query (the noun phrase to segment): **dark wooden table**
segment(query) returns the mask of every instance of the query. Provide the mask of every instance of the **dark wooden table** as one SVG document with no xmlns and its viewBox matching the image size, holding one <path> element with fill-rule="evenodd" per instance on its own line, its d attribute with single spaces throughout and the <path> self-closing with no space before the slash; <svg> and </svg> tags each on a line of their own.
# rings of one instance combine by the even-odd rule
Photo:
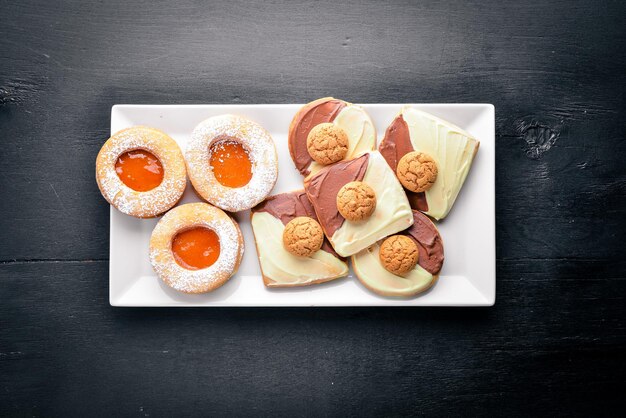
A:
<svg viewBox="0 0 626 418">
<path fill-rule="evenodd" d="M 0 416 L 212 416 L 527 415 L 610 415 L 624 413 L 626 326 L 626 102 L 626 7 L 623 1 L 503 1 L 349 2 L 264 2 L 254 6 L 242 1 L 107 1 L 0 1 Z M 303 102 L 330 94 L 354 102 L 483 102 L 495 104 L 497 117 L 497 305 L 488 309 L 120 309 L 108 305 L 108 208 L 94 181 L 94 157 L 109 134 L 110 108 L 115 103 L 280 103 Z"/>
</svg>

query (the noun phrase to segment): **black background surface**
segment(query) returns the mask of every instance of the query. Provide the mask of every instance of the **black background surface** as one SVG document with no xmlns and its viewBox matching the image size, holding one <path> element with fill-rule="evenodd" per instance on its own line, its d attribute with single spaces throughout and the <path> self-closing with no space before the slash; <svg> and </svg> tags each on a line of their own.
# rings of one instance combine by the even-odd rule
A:
<svg viewBox="0 0 626 418">
<path fill-rule="evenodd" d="M 626 5 L 620 1 L 537 1 L 311 2 L 264 2 L 255 6 L 242 1 L 206 3 L 199 1 L 0 1 L 0 415 L 164 416 L 215 415 L 335 416 L 400 415 L 607 415 L 623 413 L 625 381 L 626 203 L 625 73 L 626 67 Z M 495 307 L 482 309 L 121 309 L 108 306 L 108 207 L 94 183 L 94 157 L 109 134 L 110 108 L 115 103 L 299 103 L 329 95 L 355 102 L 486 102 L 496 106 L 497 160 L 497 299 Z"/>
</svg>

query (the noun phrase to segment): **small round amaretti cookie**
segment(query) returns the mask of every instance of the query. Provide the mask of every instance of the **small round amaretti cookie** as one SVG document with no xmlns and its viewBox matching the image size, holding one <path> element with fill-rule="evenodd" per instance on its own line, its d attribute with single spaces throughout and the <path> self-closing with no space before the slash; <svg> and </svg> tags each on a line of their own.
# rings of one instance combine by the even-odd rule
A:
<svg viewBox="0 0 626 418">
<path fill-rule="evenodd" d="M 289 128 L 288 141 L 290 154 L 298 171 L 305 177 L 318 171 L 326 165 L 340 161 L 352 159 L 366 152 L 374 149 L 376 144 L 376 133 L 372 120 L 365 110 L 359 106 L 331 97 L 326 97 L 311 102 L 303 106 L 294 116 Z"/>
<path fill-rule="evenodd" d="M 162 131 L 144 126 L 136 126 L 119 131 L 109 138 L 102 147 L 96 159 L 96 180 L 103 197 L 113 206 L 123 213 L 140 218 L 148 218 L 157 216 L 173 207 L 181 198 L 186 185 L 186 172 L 183 154 L 175 141 Z"/>
<path fill-rule="evenodd" d="M 322 165 L 328 165 L 342 160 L 347 156 L 349 143 L 348 137 L 345 131 L 332 123 L 320 123 L 311 129 L 307 137 L 307 149 L 309 154 L 314 161 Z"/>
<path fill-rule="evenodd" d="M 418 261 L 419 253 L 419 249 L 416 243 L 410 238 L 404 235 L 393 235 L 383 240 L 379 250 L 379 254 L 380 262 L 387 271 L 399 276 L 403 276 L 415 267 Z"/>
<path fill-rule="evenodd" d="M 352 181 L 341 187 L 337 194 L 336 202 L 337 210 L 346 220 L 356 222 L 368 219 L 373 213 L 376 207 L 376 195 L 374 190 L 366 183 L 362 181 Z"/>
<path fill-rule="evenodd" d="M 274 143 L 269 133 L 259 125 L 245 118 L 234 115 L 222 115 L 209 118 L 199 124 L 194 130 L 185 153 L 188 173 L 192 184 L 199 196 L 216 206 L 231 212 L 238 212 L 251 208 L 264 200 L 271 191 L 276 181 L 278 172 L 277 154 Z"/>
<path fill-rule="evenodd" d="M 220 287 L 237 271 L 243 255 L 244 247 L 242 234 L 236 222 L 220 209 L 206 203 L 192 203 L 179 206 L 166 213 L 153 230 L 150 241 L 150 260 L 155 272 L 168 286 L 185 293 L 204 293 L 212 291 Z"/>
<path fill-rule="evenodd" d="M 412 151 L 404 155 L 397 164 L 396 174 L 399 180 L 405 189 L 415 193 L 424 192 L 432 187 L 437 178 L 438 170 L 436 163 L 433 158 L 428 155 L 416 151 Z"/>
<path fill-rule="evenodd" d="M 323 231 L 317 220 L 307 216 L 298 216 L 287 223 L 284 228 L 282 236 L 283 240 L 283 245 L 286 251 L 295 256 L 300 257 L 309 257 L 321 249 L 324 241 L 324 236 Z"/>
<path fill-rule="evenodd" d="M 425 215 L 418 211 L 413 210 L 414 221 L 412 226 L 396 235 L 388 237 L 352 256 L 352 263 L 355 274 L 364 286 L 374 292 L 384 296 L 399 297 L 412 297 L 429 289 L 437 282 L 444 260 L 443 241 L 434 223 Z"/>
</svg>

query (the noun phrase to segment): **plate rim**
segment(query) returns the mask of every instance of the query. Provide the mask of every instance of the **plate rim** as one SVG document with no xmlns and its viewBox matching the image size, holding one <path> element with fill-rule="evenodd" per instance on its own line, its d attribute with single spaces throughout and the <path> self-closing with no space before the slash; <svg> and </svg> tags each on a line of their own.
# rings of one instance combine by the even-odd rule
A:
<svg viewBox="0 0 626 418">
<path fill-rule="evenodd" d="M 388 299 L 382 299 L 380 304 L 310 304 L 291 304 L 287 303 L 259 304 L 247 303 L 210 305 L 190 302 L 166 304 L 162 303 L 121 303 L 121 296 L 114 300 L 112 294 L 113 281 L 112 266 L 114 225 L 112 215 L 116 209 L 110 205 L 109 236 L 109 304 L 113 307 L 156 307 L 165 308 L 188 307 L 219 308 L 255 307 L 260 308 L 285 307 L 312 308 L 327 308 L 374 307 L 385 308 L 412 307 L 416 308 L 439 307 L 487 307 L 494 306 L 497 296 L 497 268 L 496 215 L 495 205 L 496 189 L 496 166 L 497 162 L 495 150 L 497 139 L 495 129 L 495 104 L 478 102 L 464 103 L 417 103 L 413 102 L 409 103 L 375 103 L 359 102 L 353 104 L 361 106 L 374 106 L 386 108 L 404 106 L 463 107 L 474 107 L 486 109 L 489 113 L 490 130 L 493 136 L 493 183 L 490 188 L 493 192 L 493 202 L 491 206 L 493 235 L 493 248 L 490 248 L 490 254 L 493 254 L 493 279 L 491 283 L 489 295 L 485 295 L 482 291 L 476 289 L 483 299 L 484 303 L 474 302 L 466 303 L 418 305 L 401 303 L 404 299 L 398 299 L 399 304 L 383 303 Z M 223 108 L 234 109 L 243 107 L 252 108 L 268 108 L 301 106 L 305 103 L 254 103 L 222 104 L 216 103 L 152 104 L 120 103 L 111 106 L 109 133 L 113 135 L 112 126 L 115 113 L 128 109 L 146 108 L 151 109 L 194 108 Z M 407 298 L 411 300 L 416 298 Z"/>
</svg>

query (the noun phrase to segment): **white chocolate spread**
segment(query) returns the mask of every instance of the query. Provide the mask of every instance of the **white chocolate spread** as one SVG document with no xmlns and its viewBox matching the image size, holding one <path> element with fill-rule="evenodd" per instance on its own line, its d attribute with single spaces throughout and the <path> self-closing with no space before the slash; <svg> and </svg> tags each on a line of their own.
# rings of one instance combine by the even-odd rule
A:
<svg viewBox="0 0 626 418">
<path fill-rule="evenodd" d="M 366 152 L 374 149 L 376 142 L 376 132 L 372 121 L 368 114 L 360 107 L 352 104 L 349 104 L 339 112 L 333 122 L 337 126 L 344 130 L 348 136 L 349 140 L 349 145 L 346 159 L 352 159 Z"/>
<path fill-rule="evenodd" d="M 432 187 L 425 192 L 428 208 L 427 214 L 438 220 L 443 218 L 448 214 L 454 203 L 470 169 L 474 156 L 480 143 L 470 134 L 456 126 L 435 116 L 411 107 L 404 107 L 401 112 L 402 116 L 408 127 L 412 145 L 415 150 L 429 155 L 436 161 L 438 168 L 438 176 Z"/>
</svg>

